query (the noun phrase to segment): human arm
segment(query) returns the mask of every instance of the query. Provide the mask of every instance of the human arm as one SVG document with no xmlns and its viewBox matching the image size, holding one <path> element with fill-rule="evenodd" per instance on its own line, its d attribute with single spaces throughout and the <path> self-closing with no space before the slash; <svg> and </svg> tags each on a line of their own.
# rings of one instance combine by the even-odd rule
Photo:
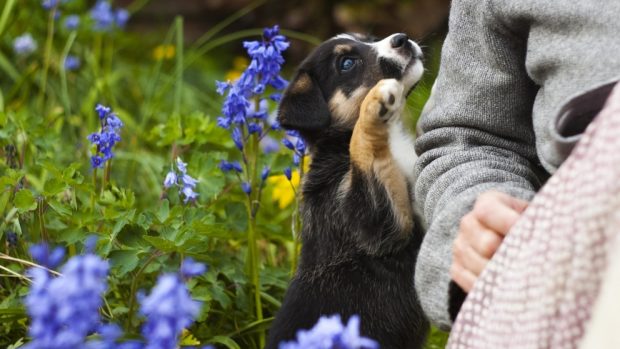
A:
<svg viewBox="0 0 620 349">
<path fill-rule="evenodd" d="M 439 327 L 446 329 L 451 325 L 449 310 L 451 292 L 454 300 L 452 308 L 459 308 L 459 289 L 450 291 L 450 269 L 452 262 L 452 246 L 462 217 L 470 211 L 479 195 L 490 190 L 496 190 L 528 202 L 541 183 L 539 176 L 543 172 L 538 168 L 531 112 L 537 90 L 525 71 L 526 33 L 510 30 L 496 18 L 489 2 L 473 0 L 454 0 L 450 17 L 450 30 L 443 47 L 441 68 L 431 98 L 427 104 L 420 122 L 423 133 L 416 142 L 416 152 L 420 155 L 415 170 L 417 177 L 414 198 L 416 208 L 427 224 L 427 231 L 419 253 L 415 275 L 416 289 L 427 316 Z"/>
</svg>

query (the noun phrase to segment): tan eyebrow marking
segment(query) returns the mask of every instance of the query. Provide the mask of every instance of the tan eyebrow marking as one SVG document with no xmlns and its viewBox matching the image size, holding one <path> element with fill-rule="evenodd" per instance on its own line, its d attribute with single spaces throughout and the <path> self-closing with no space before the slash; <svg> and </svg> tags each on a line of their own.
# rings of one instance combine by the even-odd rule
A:
<svg viewBox="0 0 620 349">
<path fill-rule="evenodd" d="M 350 52 L 352 49 L 353 48 L 349 45 L 344 44 L 340 44 L 335 46 L 333 52 L 337 54 L 341 54 Z"/>
</svg>

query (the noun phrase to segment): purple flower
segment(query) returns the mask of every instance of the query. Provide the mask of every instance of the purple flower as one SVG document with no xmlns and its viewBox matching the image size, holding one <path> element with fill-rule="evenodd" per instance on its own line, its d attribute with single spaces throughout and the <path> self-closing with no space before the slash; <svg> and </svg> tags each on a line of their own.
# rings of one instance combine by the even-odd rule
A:
<svg viewBox="0 0 620 349">
<path fill-rule="evenodd" d="M 262 171 L 261 174 L 261 180 L 264 181 L 266 180 L 270 173 L 270 168 L 267 166 L 265 166 Z"/>
<path fill-rule="evenodd" d="M 95 111 L 98 113 L 99 119 L 103 120 L 111 111 L 111 108 L 109 107 L 104 106 L 101 104 L 97 104 L 95 108 Z"/>
<path fill-rule="evenodd" d="M 64 249 L 60 247 L 57 247 L 51 251 L 49 250 L 49 246 L 43 243 L 41 244 L 35 244 L 30 247 L 29 251 L 35 262 L 44 266 L 48 268 L 54 268 L 59 265 L 64 257 Z"/>
<path fill-rule="evenodd" d="M 200 182 L 187 174 L 183 174 L 182 178 L 183 184 L 183 185 L 188 187 L 195 188 L 197 183 Z"/>
<path fill-rule="evenodd" d="M 80 21 L 80 17 L 77 15 L 70 15 L 66 17 L 64 23 L 65 28 L 69 30 L 74 30 L 78 28 Z"/>
<path fill-rule="evenodd" d="M 177 167 L 180 172 L 184 174 L 187 172 L 187 163 L 183 162 L 181 158 L 179 157 L 177 157 L 176 161 Z"/>
<path fill-rule="evenodd" d="M 250 183 L 244 181 L 244 182 L 241 183 L 241 187 L 243 192 L 248 195 L 251 194 L 252 188 L 250 184 Z"/>
<path fill-rule="evenodd" d="M 109 265 L 96 255 L 88 254 L 73 257 L 61 269 L 62 277 L 52 277 L 48 271 L 40 268 L 30 268 L 29 273 L 33 282 L 29 293 L 25 300 L 27 311 L 31 319 L 29 334 L 33 340 L 24 348 L 35 349 L 53 349 L 82 347 L 86 337 L 94 332 L 100 324 L 99 308 L 103 305 L 102 297 L 107 287 L 106 282 Z"/>
<path fill-rule="evenodd" d="M 90 134 L 87 138 L 96 148 L 95 154 L 91 155 L 91 164 L 92 168 L 102 168 L 105 162 L 113 158 L 114 154 L 112 150 L 115 144 L 122 140 L 119 134 L 120 129 L 123 125 L 122 121 L 118 118 L 116 114 L 112 112 L 111 108 L 98 104 L 95 109 L 101 122 L 101 130 L 97 133 Z"/>
<path fill-rule="evenodd" d="M 292 171 L 290 167 L 286 167 L 283 171 L 284 174 L 286 178 L 290 181 L 292 177 Z"/>
<path fill-rule="evenodd" d="M 176 184 L 177 184 L 177 176 L 175 172 L 173 171 L 169 171 L 171 172 L 168 172 L 164 180 L 164 188 L 168 189 L 169 188 Z"/>
<path fill-rule="evenodd" d="M 221 160 L 219 165 L 218 166 L 222 172 L 226 173 L 232 170 L 232 168 L 233 168 L 231 163 L 225 160 Z"/>
<path fill-rule="evenodd" d="M 9 247 L 16 247 L 18 242 L 18 236 L 15 232 L 11 231 L 7 231 L 6 236 L 6 240 Z"/>
<path fill-rule="evenodd" d="M 194 192 L 192 187 L 186 186 L 182 188 L 182 194 L 185 196 L 184 201 L 184 203 L 188 203 L 190 201 L 195 201 L 198 196 L 199 195 L 195 192 Z"/>
<path fill-rule="evenodd" d="M 232 138 L 235 145 L 240 151 L 242 151 L 244 146 L 243 141 L 243 137 L 240 129 L 238 128 L 234 128 L 232 132 Z"/>
<path fill-rule="evenodd" d="M 231 84 L 228 82 L 226 82 L 216 81 L 216 92 L 221 95 L 224 95 L 225 91 L 231 87 Z"/>
<path fill-rule="evenodd" d="M 342 323 L 339 315 L 335 315 L 330 317 L 322 316 L 312 329 L 308 330 L 302 330 L 297 333 L 296 341 L 286 342 L 281 343 L 279 349 L 379 349 L 378 343 L 371 339 L 367 338 L 361 336 L 359 330 L 360 321 L 359 316 L 352 316 L 345 327 Z"/>
<path fill-rule="evenodd" d="M 46 10 L 50 10 L 55 7 L 57 6 L 60 1 L 58 0 L 42 0 L 41 6 Z"/>
<path fill-rule="evenodd" d="M 144 349 L 176 349 L 179 337 L 183 329 L 189 326 L 194 320 L 198 314 L 200 309 L 200 303 L 192 300 L 187 288 L 181 281 L 177 275 L 171 274 L 166 274 L 159 277 L 158 282 L 152 290 L 149 296 L 143 298 L 140 302 L 140 313 L 147 319 L 142 328 L 142 333 L 147 342 Z"/>
<path fill-rule="evenodd" d="M 37 44 L 30 33 L 26 33 L 14 39 L 13 48 L 16 54 L 20 56 L 26 56 L 32 53 L 37 49 Z"/>
<path fill-rule="evenodd" d="M 115 18 L 111 6 L 107 1 L 103 0 L 99 0 L 90 11 L 90 16 L 95 22 L 94 26 L 94 30 L 99 31 L 105 31 L 110 30 L 114 23 Z"/>
<path fill-rule="evenodd" d="M 282 144 L 287 148 L 291 150 L 295 150 L 295 146 L 294 145 L 289 139 L 285 138 L 282 139 Z"/>
<path fill-rule="evenodd" d="M 116 25 L 120 28 L 124 28 L 130 16 L 129 12 L 127 10 L 123 9 L 117 9 L 115 13 L 115 21 Z"/>
<path fill-rule="evenodd" d="M 69 71 L 72 71 L 77 69 L 80 67 L 81 63 L 80 59 L 75 56 L 69 55 L 65 58 L 64 63 L 64 68 Z"/>
<path fill-rule="evenodd" d="M 265 136 L 260 142 L 260 146 L 263 152 L 263 153 L 268 154 L 277 152 L 280 149 L 279 142 L 272 137 L 268 136 Z"/>
<path fill-rule="evenodd" d="M 198 276 L 204 274 L 207 270 L 206 264 L 196 262 L 191 258 L 187 257 L 183 262 L 181 266 L 180 273 L 184 278 L 188 278 Z"/>
<path fill-rule="evenodd" d="M 245 144 L 244 135 L 255 135 L 259 137 L 264 136 L 263 132 L 268 126 L 268 100 L 260 96 L 265 93 L 267 85 L 277 89 L 283 89 L 286 85 L 286 81 L 280 75 L 281 66 L 284 62 L 282 52 L 288 48 L 289 44 L 284 36 L 279 35 L 279 28 L 275 26 L 264 30 L 262 41 L 247 41 L 243 43 L 251 59 L 250 64 L 236 81 L 232 83 L 216 81 L 216 91 L 222 95 L 226 95 L 222 108 L 222 116 L 218 117 L 217 122 L 218 126 L 231 130 L 231 136 L 237 149 L 243 151 Z M 233 124 L 237 126 L 230 129 Z"/>
</svg>

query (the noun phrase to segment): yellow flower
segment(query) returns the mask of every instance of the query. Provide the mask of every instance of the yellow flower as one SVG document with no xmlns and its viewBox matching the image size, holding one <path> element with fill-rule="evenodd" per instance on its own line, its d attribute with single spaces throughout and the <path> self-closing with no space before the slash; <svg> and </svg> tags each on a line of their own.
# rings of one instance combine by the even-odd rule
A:
<svg viewBox="0 0 620 349">
<path fill-rule="evenodd" d="M 158 45 L 153 51 L 153 58 L 156 60 L 168 60 L 174 58 L 175 54 L 175 47 L 172 45 Z"/>
<path fill-rule="evenodd" d="M 300 178 L 299 171 L 295 169 L 292 173 L 291 180 L 289 181 L 284 174 L 280 175 L 270 176 L 267 180 L 268 184 L 272 187 L 272 198 L 278 202 L 279 209 L 283 209 L 290 205 L 294 200 L 296 191 L 299 186 Z"/>
<path fill-rule="evenodd" d="M 300 175 L 298 170 L 294 170 L 293 169 L 290 182 L 285 175 L 278 175 L 270 176 L 267 180 L 268 185 L 272 187 L 272 196 L 273 200 L 278 202 L 279 209 L 283 209 L 290 205 L 295 199 L 295 194 L 300 184 Z M 304 172 L 307 173 L 309 169 L 310 161 L 310 157 L 306 155 L 303 162 Z"/>
<path fill-rule="evenodd" d="M 226 76 L 226 80 L 229 81 L 233 81 L 237 80 L 248 65 L 249 63 L 247 58 L 246 57 L 238 56 L 233 59 L 233 68 L 229 71 L 227 72 Z"/>
</svg>

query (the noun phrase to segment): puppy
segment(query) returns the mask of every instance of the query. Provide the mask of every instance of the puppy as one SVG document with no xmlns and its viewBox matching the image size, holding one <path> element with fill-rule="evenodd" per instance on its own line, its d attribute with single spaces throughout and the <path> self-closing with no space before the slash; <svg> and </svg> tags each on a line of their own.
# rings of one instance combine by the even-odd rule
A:
<svg viewBox="0 0 620 349">
<path fill-rule="evenodd" d="M 356 34 L 341 34 L 323 43 L 302 63 L 284 94 L 278 112 L 278 119 L 283 128 L 298 130 L 307 143 L 312 160 L 303 184 L 303 224 L 301 257 L 297 272 L 291 282 L 282 305 L 271 328 L 267 348 L 276 349 L 281 341 L 294 339 L 298 330 L 311 328 L 322 315 L 340 314 L 344 320 L 357 313 L 361 318 L 361 334 L 378 341 L 382 349 L 413 349 L 422 347 L 428 328 L 414 290 L 414 263 L 422 236 L 416 228 L 411 200 L 415 156 L 412 138 L 403 125 L 401 117 L 406 98 L 422 74 L 421 49 L 404 34 L 394 34 L 380 41 Z"/>
</svg>

